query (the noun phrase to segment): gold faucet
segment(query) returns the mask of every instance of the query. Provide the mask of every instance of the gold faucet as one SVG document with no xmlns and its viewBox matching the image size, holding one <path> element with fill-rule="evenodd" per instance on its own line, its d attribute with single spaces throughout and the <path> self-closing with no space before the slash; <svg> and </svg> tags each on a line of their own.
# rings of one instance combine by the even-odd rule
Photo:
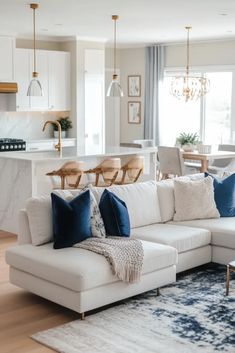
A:
<svg viewBox="0 0 235 353">
<path fill-rule="evenodd" d="M 59 151 L 60 153 L 62 150 L 61 135 L 61 126 L 59 122 L 57 121 L 53 121 L 47 120 L 49 121 L 46 121 L 43 127 L 42 131 L 45 131 L 46 126 L 49 124 L 57 125 L 58 129 L 58 142 L 55 146 L 55 149 Z"/>
</svg>

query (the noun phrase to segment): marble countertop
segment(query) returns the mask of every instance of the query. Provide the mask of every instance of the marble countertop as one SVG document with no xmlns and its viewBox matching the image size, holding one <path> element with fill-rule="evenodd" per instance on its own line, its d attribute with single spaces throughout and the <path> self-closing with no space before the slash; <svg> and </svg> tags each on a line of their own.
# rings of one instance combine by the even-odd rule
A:
<svg viewBox="0 0 235 353">
<path fill-rule="evenodd" d="M 95 149 L 86 150 L 84 146 L 79 146 L 77 147 L 69 147 L 62 149 L 62 153 L 55 151 L 46 152 L 38 151 L 32 152 L 28 151 L 8 152 L 0 152 L 0 158 L 33 161 L 39 161 L 62 160 L 68 160 L 89 157 L 103 156 L 106 157 L 126 155 L 133 154 L 152 153 L 157 152 L 157 147 L 139 148 L 132 148 L 113 146 L 107 146 L 102 149 L 93 150 Z"/>
</svg>

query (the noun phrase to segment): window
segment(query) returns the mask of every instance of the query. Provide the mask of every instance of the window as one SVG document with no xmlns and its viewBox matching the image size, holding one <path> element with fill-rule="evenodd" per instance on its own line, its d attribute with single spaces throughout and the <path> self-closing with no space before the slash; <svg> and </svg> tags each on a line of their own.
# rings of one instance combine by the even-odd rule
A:
<svg viewBox="0 0 235 353">
<path fill-rule="evenodd" d="M 177 136 L 181 132 L 197 132 L 204 143 L 216 145 L 223 143 L 235 143 L 234 139 L 235 113 L 232 112 L 232 96 L 233 82 L 235 75 L 235 71 L 223 72 L 202 72 L 198 75 L 204 75 L 210 79 L 211 87 L 210 92 L 200 99 L 196 101 L 191 101 L 186 103 L 182 100 L 178 100 L 169 93 L 170 89 L 171 77 L 177 73 L 170 72 L 166 74 L 164 79 L 161 112 L 159 122 L 160 144 L 165 145 L 174 145 Z"/>
</svg>

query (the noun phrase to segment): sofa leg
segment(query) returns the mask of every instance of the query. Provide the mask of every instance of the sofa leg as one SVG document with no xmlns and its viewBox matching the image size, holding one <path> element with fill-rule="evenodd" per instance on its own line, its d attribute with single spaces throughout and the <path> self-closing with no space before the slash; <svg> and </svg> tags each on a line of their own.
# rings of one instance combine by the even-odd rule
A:
<svg viewBox="0 0 235 353">
<path fill-rule="evenodd" d="M 84 312 L 80 314 L 81 320 L 85 320 L 85 313 Z"/>
<path fill-rule="evenodd" d="M 160 290 L 161 289 L 157 288 L 157 296 L 160 296 Z"/>
</svg>

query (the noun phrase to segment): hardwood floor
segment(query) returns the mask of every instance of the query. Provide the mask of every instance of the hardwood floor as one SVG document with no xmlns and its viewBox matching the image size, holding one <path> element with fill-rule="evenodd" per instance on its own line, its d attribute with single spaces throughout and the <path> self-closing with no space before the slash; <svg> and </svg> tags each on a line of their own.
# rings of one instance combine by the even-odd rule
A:
<svg viewBox="0 0 235 353">
<path fill-rule="evenodd" d="M 8 247 L 14 245 L 17 237 L 9 233 L 0 232 L 0 353 L 45 353 L 54 352 L 54 351 L 39 344 L 31 339 L 30 335 L 39 331 L 47 329 L 74 320 L 79 319 L 79 315 L 72 311 L 55 304 L 37 296 L 29 293 L 10 284 L 8 277 L 8 266 L 5 262 L 5 252 Z"/>
</svg>

